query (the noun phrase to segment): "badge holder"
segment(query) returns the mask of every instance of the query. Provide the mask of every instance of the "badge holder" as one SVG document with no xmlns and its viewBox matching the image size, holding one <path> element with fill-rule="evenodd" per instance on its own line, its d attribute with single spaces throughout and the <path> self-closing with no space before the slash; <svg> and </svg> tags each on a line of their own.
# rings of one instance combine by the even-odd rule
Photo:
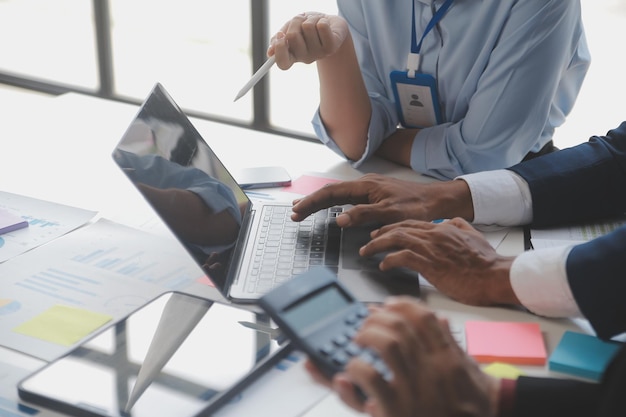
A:
<svg viewBox="0 0 626 417">
<path fill-rule="evenodd" d="M 406 128 L 425 128 L 443 123 L 440 110 L 436 79 L 431 75 L 419 73 L 421 45 L 427 34 L 441 21 L 455 0 L 447 0 L 434 14 L 427 26 L 418 43 L 416 33 L 415 10 L 415 0 L 412 1 L 412 9 L 411 50 L 407 58 L 406 71 L 391 71 L 390 76 L 397 111 L 402 125 Z"/>
<path fill-rule="evenodd" d="M 397 110 L 400 117 L 401 124 L 406 128 L 424 128 L 433 126 L 442 123 L 435 78 L 431 75 L 427 74 L 416 73 L 412 79 L 408 76 L 406 71 L 392 71 L 390 75 Z"/>
</svg>

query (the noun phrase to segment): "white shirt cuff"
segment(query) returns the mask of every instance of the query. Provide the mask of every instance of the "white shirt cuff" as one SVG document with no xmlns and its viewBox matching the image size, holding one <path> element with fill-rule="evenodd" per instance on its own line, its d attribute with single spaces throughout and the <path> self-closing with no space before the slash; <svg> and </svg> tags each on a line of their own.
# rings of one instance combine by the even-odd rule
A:
<svg viewBox="0 0 626 417">
<path fill-rule="evenodd" d="M 485 171 L 461 176 L 457 178 L 464 180 L 469 186 L 472 198 L 474 210 L 474 224 L 487 225 L 513 226 L 527 224 L 532 220 L 532 204 L 530 191 L 526 181 L 511 171 L 502 169 L 502 170 Z"/>
<path fill-rule="evenodd" d="M 535 314 L 548 317 L 582 317 L 579 307 L 574 299 L 567 279 L 566 268 L 566 260 L 573 246 L 564 246 L 553 248 L 527 251 L 518 256 L 513 262 L 510 273 L 510 280 L 513 290 L 523 306 Z"/>
</svg>

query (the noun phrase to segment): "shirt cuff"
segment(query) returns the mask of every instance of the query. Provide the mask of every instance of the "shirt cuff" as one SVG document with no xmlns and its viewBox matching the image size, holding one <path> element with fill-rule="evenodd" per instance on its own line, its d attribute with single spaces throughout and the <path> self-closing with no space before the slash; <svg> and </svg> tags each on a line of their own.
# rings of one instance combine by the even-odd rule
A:
<svg viewBox="0 0 626 417">
<path fill-rule="evenodd" d="M 535 314 L 548 317 L 578 317 L 583 316 L 574 298 L 568 282 L 566 270 L 566 261 L 572 246 L 558 247 L 524 252 L 515 259 L 510 269 L 510 281 L 514 292 L 523 306 Z"/>
<path fill-rule="evenodd" d="M 513 226 L 531 223 L 532 217 L 532 203 L 530 191 L 526 181 L 513 172 L 502 169 L 501 170 L 485 171 L 456 177 L 467 183 L 471 193 L 474 211 L 474 224 L 488 225 Z"/>
</svg>

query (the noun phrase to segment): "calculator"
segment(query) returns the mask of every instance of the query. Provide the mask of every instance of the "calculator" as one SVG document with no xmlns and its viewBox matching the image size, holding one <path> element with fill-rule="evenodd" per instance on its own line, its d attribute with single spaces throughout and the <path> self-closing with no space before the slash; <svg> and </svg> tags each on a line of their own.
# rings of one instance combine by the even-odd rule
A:
<svg viewBox="0 0 626 417">
<path fill-rule="evenodd" d="M 388 381 L 391 377 L 391 373 L 375 352 L 361 347 L 353 342 L 353 338 L 369 313 L 366 305 L 355 298 L 338 280 L 334 273 L 324 267 L 316 267 L 283 283 L 260 298 L 259 305 L 278 326 L 287 338 L 298 348 L 305 352 L 322 373 L 329 378 L 344 369 L 346 364 L 354 357 L 358 357 L 370 363 Z"/>
</svg>

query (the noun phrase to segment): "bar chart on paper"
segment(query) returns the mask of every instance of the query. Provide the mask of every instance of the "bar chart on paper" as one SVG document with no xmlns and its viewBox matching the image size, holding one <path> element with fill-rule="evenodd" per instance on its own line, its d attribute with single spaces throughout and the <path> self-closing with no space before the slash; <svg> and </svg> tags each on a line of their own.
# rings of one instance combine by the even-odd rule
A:
<svg viewBox="0 0 626 417">
<path fill-rule="evenodd" d="M 117 320 L 166 290 L 182 290 L 201 276 L 202 272 L 188 256 L 186 251 L 176 241 L 104 220 L 99 221 L 61 237 L 46 245 L 24 254 L 0 265 L 0 274 L 3 278 L 3 289 L 0 301 L 0 314 L 4 313 L 0 322 L 0 344 L 26 353 L 41 359 L 48 360 L 65 352 L 67 347 L 35 339 L 14 331 L 22 324 L 34 319 L 49 310 L 61 306 L 73 307 L 108 315 Z"/>
<path fill-rule="evenodd" d="M 159 259 L 157 259 L 144 251 L 137 251 L 127 254 L 123 248 L 113 246 L 105 248 L 97 249 L 87 253 L 74 256 L 71 260 L 80 264 L 101 270 L 108 271 L 132 279 L 155 284 L 170 289 L 179 289 L 196 277 L 186 265 L 173 265 L 168 267 Z"/>
<path fill-rule="evenodd" d="M 0 208 L 20 217 L 28 222 L 28 227 L 13 231 L 0 236 L 0 263 L 57 238 L 85 224 L 95 216 L 95 212 L 19 195 L 0 191 Z"/>
</svg>

